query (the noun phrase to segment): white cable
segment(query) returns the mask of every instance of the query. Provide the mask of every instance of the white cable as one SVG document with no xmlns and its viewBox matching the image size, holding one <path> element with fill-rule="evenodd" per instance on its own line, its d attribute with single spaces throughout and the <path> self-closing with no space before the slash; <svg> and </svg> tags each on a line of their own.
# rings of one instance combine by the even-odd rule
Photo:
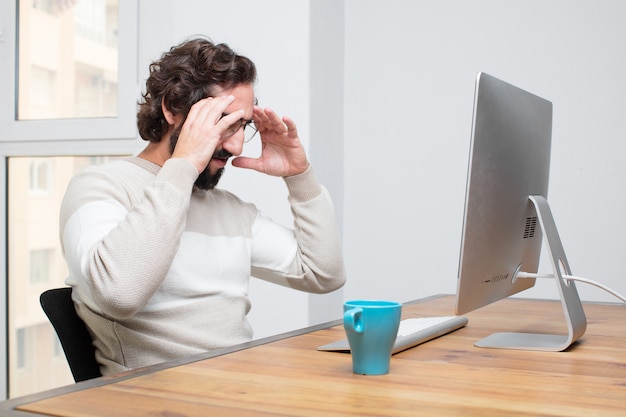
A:
<svg viewBox="0 0 626 417">
<path fill-rule="evenodd" d="M 562 275 L 563 278 L 567 280 L 577 281 L 592 285 L 597 287 L 609 293 L 619 299 L 626 304 L 626 297 L 613 290 L 609 288 L 604 285 L 589 279 L 570 275 Z M 539 274 L 535 273 L 519 272 L 516 277 L 523 278 L 554 278 L 554 274 Z"/>
</svg>

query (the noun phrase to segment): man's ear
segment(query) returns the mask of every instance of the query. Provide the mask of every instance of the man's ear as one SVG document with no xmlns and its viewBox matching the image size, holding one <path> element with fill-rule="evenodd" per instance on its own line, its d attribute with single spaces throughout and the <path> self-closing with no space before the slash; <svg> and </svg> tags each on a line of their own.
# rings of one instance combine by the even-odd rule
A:
<svg viewBox="0 0 626 417">
<path fill-rule="evenodd" d="M 168 109 L 164 100 L 162 100 L 161 105 L 164 116 L 169 125 L 174 125 L 175 123 L 175 117 L 173 113 Z"/>
</svg>

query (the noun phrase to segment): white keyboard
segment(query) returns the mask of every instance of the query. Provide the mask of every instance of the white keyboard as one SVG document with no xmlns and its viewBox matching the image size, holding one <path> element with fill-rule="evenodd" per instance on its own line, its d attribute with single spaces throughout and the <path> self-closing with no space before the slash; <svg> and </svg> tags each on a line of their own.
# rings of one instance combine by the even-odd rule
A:
<svg viewBox="0 0 626 417">
<path fill-rule="evenodd" d="M 415 318 L 402 320 L 399 327 L 398 334 L 392 353 L 396 353 L 407 349 L 428 341 L 451 332 L 465 326 L 468 322 L 467 318 L 463 316 L 439 316 L 435 317 Z"/>
<path fill-rule="evenodd" d="M 467 318 L 463 316 L 438 316 L 434 317 L 413 318 L 402 320 L 399 327 L 398 334 L 392 353 L 397 353 L 451 332 L 465 326 L 468 322 Z M 340 351 L 349 352 L 349 345 L 347 339 L 342 340 L 318 347 L 318 350 L 329 351 Z"/>
</svg>

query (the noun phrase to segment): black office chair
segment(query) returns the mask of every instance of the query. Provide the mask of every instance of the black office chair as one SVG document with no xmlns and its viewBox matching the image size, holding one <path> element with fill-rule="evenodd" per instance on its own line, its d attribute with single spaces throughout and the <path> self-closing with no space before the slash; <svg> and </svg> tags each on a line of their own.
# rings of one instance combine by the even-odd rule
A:
<svg viewBox="0 0 626 417">
<path fill-rule="evenodd" d="M 47 290 L 41 294 L 40 299 L 41 306 L 54 328 L 59 339 L 75 381 L 77 382 L 101 376 L 99 366 L 95 358 L 95 350 L 92 344 L 92 340 L 84 323 L 77 314 L 71 297 L 72 289 L 68 287 Z"/>
</svg>

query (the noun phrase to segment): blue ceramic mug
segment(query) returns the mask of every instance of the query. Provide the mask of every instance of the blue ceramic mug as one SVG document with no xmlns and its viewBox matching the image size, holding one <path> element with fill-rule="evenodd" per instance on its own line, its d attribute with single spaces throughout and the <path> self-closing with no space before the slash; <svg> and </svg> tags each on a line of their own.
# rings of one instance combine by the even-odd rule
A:
<svg viewBox="0 0 626 417">
<path fill-rule="evenodd" d="M 401 316 L 401 304 L 389 301 L 357 300 L 344 302 L 344 325 L 351 351 L 354 373 L 366 375 L 381 375 L 389 372 L 391 354 L 397 334 Z"/>
</svg>

